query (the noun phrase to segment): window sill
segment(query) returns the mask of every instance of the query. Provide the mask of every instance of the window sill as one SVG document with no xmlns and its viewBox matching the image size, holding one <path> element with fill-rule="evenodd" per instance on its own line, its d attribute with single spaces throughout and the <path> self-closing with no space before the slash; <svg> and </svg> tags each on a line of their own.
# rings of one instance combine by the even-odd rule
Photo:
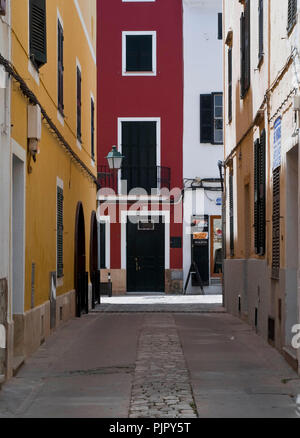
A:
<svg viewBox="0 0 300 438">
<path fill-rule="evenodd" d="M 124 72 L 123 70 L 122 75 L 125 76 L 157 76 L 156 71 L 134 71 L 130 72 L 126 71 Z"/>
<path fill-rule="evenodd" d="M 39 72 L 34 65 L 30 59 L 29 58 L 28 65 L 28 70 L 31 75 L 39 87 L 40 83 Z"/>
<path fill-rule="evenodd" d="M 63 127 L 64 125 L 64 121 L 65 117 L 63 113 L 59 110 L 57 112 L 57 118 L 59 122 L 60 122 Z"/>
<path fill-rule="evenodd" d="M 82 150 L 82 141 L 77 138 L 76 143 L 79 150 Z"/>
</svg>

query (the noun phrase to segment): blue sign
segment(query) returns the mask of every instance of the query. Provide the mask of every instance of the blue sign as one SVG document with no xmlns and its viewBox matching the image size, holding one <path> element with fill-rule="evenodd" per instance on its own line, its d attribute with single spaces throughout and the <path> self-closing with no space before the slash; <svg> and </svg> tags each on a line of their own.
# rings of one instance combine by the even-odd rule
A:
<svg viewBox="0 0 300 438">
<path fill-rule="evenodd" d="M 281 118 L 278 118 L 275 123 L 274 126 L 274 142 L 273 161 L 273 170 L 281 166 Z"/>
<path fill-rule="evenodd" d="M 217 198 L 216 201 L 216 205 L 218 206 L 222 206 L 222 198 Z"/>
</svg>

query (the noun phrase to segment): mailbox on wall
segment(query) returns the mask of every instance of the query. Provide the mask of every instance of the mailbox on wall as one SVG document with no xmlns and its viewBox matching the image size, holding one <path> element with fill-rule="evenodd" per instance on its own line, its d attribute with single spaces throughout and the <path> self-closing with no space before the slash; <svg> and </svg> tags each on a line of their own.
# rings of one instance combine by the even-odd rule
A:
<svg viewBox="0 0 300 438">
<path fill-rule="evenodd" d="M 205 285 L 209 285 L 209 216 L 205 215 L 206 216 L 192 216 L 192 233 L 191 237 L 192 241 L 191 246 L 192 252 L 191 256 L 192 260 L 191 261 L 196 263 L 203 283 Z M 192 286 L 199 286 L 196 275 L 192 275 Z"/>
</svg>

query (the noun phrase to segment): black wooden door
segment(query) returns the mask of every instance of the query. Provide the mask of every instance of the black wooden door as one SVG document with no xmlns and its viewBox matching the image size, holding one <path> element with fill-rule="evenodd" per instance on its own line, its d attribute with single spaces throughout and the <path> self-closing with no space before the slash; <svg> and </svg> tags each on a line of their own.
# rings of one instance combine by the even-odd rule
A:
<svg viewBox="0 0 300 438">
<path fill-rule="evenodd" d="M 165 227 L 161 217 L 154 222 L 145 223 L 138 220 L 134 223 L 129 221 L 127 225 L 127 292 L 165 292 Z"/>
<path fill-rule="evenodd" d="M 122 179 L 127 181 L 128 191 L 134 188 L 144 188 L 150 195 L 151 191 L 151 188 L 157 188 L 156 145 L 157 141 L 156 136 L 156 122 L 122 122 L 122 151 L 124 158 L 122 169 Z"/>
</svg>

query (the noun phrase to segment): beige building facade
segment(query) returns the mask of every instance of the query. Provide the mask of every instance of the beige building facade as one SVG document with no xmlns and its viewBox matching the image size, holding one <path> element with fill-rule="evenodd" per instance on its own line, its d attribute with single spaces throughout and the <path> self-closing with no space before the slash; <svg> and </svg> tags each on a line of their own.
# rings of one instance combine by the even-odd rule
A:
<svg viewBox="0 0 300 438">
<path fill-rule="evenodd" d="M 224 0 L 224 60 L 225 156 L 226 256 L 224 270 L 224 299 L 227 310 L 248 322 L 255 330 L 280 351 L 294 368 L 298 368 L 299 356 L 296 327 L 300 320 L 299 315 L 299 174 L 298 146 L 299 142 L 299 117 L 297 97 L 300 93 L 299 22 L 299 2 L 292 0 L 246 0 L 233 2 Z"/>
</svg>

